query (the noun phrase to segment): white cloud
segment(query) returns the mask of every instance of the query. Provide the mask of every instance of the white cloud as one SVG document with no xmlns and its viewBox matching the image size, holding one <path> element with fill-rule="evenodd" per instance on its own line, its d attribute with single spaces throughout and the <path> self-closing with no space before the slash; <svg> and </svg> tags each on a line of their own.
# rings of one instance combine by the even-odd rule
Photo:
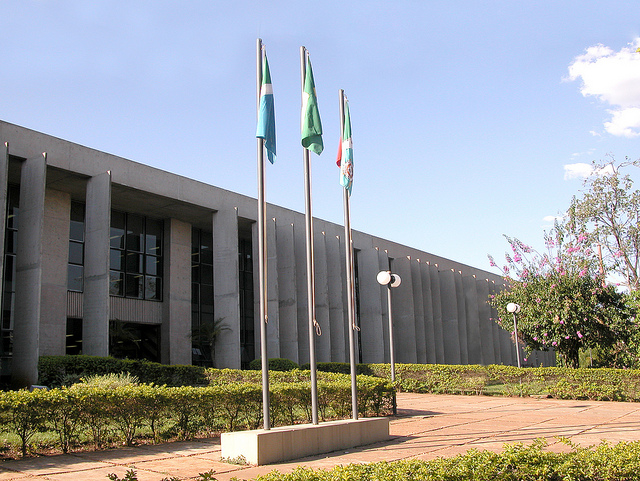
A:
<svg viewBox="0 0 640 481">
<path fill-rule="evenodd" d="M 629 137 L 640 136 L 640 53 L 635 51 L 640 45 L 640 37 L 632 43 L 617 52 L 608 47 L 601 45 L 594 46 L 587 49 L 585 54 L 576 57 L 569 67 L 569 75 L 567 79 L 572 81 L 582 79 L 580 90 L 583 96 L 593 96 L 613 107 L 611 121 L 605 123 L 605 128 L 611 135 Z"/>
<path fill-rule="evenodd" d="M 563 215 L 548 215 L 543 218 L 543 221 L 549 223 L 553 223 L 556 221 L 562 221 L 564 217 Z"/>
<path fill-rule="evenodd" d="M 590 176 L 593 172 L 593 168 L 591 164 L 583 163 L 576 163 L 572 164 L 568 164 L 564 166 L 565 173 L 564 175 L 564 179 L 567 180 L 578 178 L 586 178 Z"/>
</svg>

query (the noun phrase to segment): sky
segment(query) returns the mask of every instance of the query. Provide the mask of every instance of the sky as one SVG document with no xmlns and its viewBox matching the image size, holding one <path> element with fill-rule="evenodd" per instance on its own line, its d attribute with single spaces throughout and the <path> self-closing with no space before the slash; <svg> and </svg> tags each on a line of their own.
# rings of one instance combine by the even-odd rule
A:
<svg viewBox="0 0 640 481">
<path fill-rule="evenodd" d="M 503 233 L 541 249 L 544 231 L 566 210 L 573 195 L 579 195 L 591 161 L 640 157 L 640 52 L 640 31 L 636 1 L 552 1 L 370 0 L 302 2 L 298 1 L 34 0 L 1 0 L 0 5 L 0 119 L 252 197 L 257 197 L 256 163 L 256 39 L 261 38 L 267 50 L 275 98 L 277 161 L 266 168 L 266 201 L 304 213 L 303 157 L 300 142 L 300 46 L 307 47 L 313 66 L 325 148 L 320 157 L 312 153 L 313 216 L 343 224 L 342 189 L 335 161 L 339 134 L 339 89 L 344 89 L 350 105 L 354 154 L 354 181 L 351 202 L 352 228 L 492 272 L 487 253 L 499 259 L 508 248 Z"/>
</svg>

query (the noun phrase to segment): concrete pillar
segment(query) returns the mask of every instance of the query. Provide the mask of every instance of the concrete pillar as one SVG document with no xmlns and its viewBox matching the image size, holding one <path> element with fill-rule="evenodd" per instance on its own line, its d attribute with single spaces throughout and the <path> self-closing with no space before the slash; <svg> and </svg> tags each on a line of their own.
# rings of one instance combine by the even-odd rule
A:
<svg viewBox="0 0 640 481">
<path fill-rule="evenodd" d="M 280 276 L 278 270 L 278 257 L 276 235 L 276 218 L 267 218 L 267 236 L 267 314 L 268 318 L 267 331 L 267 349 L 269 358 L 281 358 L 280 336 L 281 334 L 280 325 L 279 300 L 279 288 Z M 256 341 L 259 339 L 259 326 L 256 326 Z M 259 291 L 259 284 L 254 284 L 254 292 Z M 259 306 L 254 311 L 259 317 Z M 260 342 L 256 342 L 259 353 Z M 257 255 L 253 259 L 258 260 Z"/>
<path fill-rule="evenodd" d="M 460 345 L 461 364 L 468 365 L 468 338 L 467 331 L 466 308 L 466 301 L 464 291 L 462 276 L 461 271 L 454 271 L 454 276 L 456 295 L 458 318 L 458 326 Z"/>
<path fill-rule="evenodd" d="M 422 279 L 422 288 L 423 306 L 425 317 L 425 338 L 427 363 L 434 364 L 437 362 L 436 355 L 436 348 L 434 326 L 434 315 L 433 302 L 431 288 L 431 283 L 430 268 L 429 264 L 423 263 L 420 266 L 420 272 Z"/>
<path fill-rule="evenodd" d="M 458 312 L 456 293 L 454 272 L 448 269 L 439 272 L 443 332 L 445 364 L 461 364 L 459 329 L 458 326 Z"/>
<path fill-rule="evenodd" d="M 475 276 L 467 276 L 462 279 L 464 289 L 466 313 L 468 350 L 468 364 L 482 364 L 482 341 L 480 325 L 479 310 L 479 302 L 485 302 L 485 299 L 479 300 L 477 290 L 477 281 Z"/>
<path fill-rule="evenodd" d="M 214 299 L 215 319 L 220 318 L 231 328 L 220 333 L 216 346 L 216 353 L 217 363 L 219 367 L 239 369 L 241 365 L 240 332 L 239 282 L 238 245 L 238 210 L 234 207 L 214 212 L 212 226 L 213 236 L 214 276 Z"/>
<path fill-rule="evenodd" d="M 377 283 L 376 277 L 381 268 L 380 256 L 387 256 L 374 248 L 359 251 L 357 256 L 358 268 L 358 279 L 361 329 L 360 333 L 362 356 L 362 363 L 377 363 L 388 362 L 388 335 L 384 336 L 383 322 L 386 318 L 386 314 L 383 319 L 383 308 L 386 312 L 386 288 Z"/>
<path fill-rule="evenodd" d="M 327 235 L 326 240 L 328 289 L 330 330 L 331 340 L 331 361 L 336 362 L 348 362 L 348 338 L 345 340 L 345 328 L 348 322 L 348 317 L 345 317 L 346 287 L 346 267 L 344 261 L 344 247 L 339 238 L 335 236 Z"/>
<path fill-rule="evenodd" d="M 494 327 L 491 313 L 491 309 L 488 303 L 489 295 L 489 281 L 486 279 L 476 279 L 478 303 L 478 313 L 480 324 L 480 338 L 482 361 L 482 365 L 488 365 L 495 364 L 496 360 L 493 343 L 494 343 L 493 334 Z"/>
<path fill-rule="evenodd" d="M 310 363 L 309 344 L 309 333 L 307 279 L 306 254 L 306 235 L 305 224 L 303 220 L 298 226 L 294 226 L 294 241 L 296 265 L 297 313 L 297 333 L 298 337 L 297 344 L 299 364 Z"/>
<path fill-rule="evenodd" d="M 295 250 L 294 245 L 294 226 L 291 222 L 280 225 L 276 222 L 276 236 L 279 306 L 280 342 L 280 350 L 281 356 L 299 363 L 298 352 L 297 300 L 296 281 L 296 263 L 300 261 L 293 254 Z"/>
<path fill-rule="evenodd" d="M 40 329 L 42 333 L 47 333 L 40 340 L 40 355 L 64 355 L 66 351 L 67 293 L 67 274 L 69 245 L 70 211 L 71 205 L 70 194 L 50 189 L 46 189 L 45 196 L 43 244 L 46 248 L 44 252 L 42 263 L 42 283 L 41 302 L 46 308 L 41 312 Z"/>
<path fill-rule="evenodd" d="M 443 330 L 443 324 L 440 285 L 440 278 L 437 264 L 434 264 L 429 266 L 429 272 L 432 300 L 432 306 L 434 329 L 434 337 L 436 361 L 439 365 L 445 363 L 444 337 Z"/>
<path fill-rule="evenodd" d="M 167 364 L 178 364 L 189 365 L 192 361 L 192 322 L 191 318 L 192 284 L 191 260 L 192 248 L 192 228 L 190 224 L 174 218 L 164 220 L 164 243 L 163 260 L 164 264 L 163 287 L 163 310 L 161 330 L 161 362 Z"/>
<path fill-rule="evenodd" d="M 37 369 L 39 354 L 39 329 L 41 310 L 42 246 L 46 173 L 46 154 L 26 160 L 22 165 L 20 192 L 18 242 L 16 258 L 16 286 L 13 335 L 12 383 L 13 387 L 24 387 L 37 383 L 38 374 Z"/>
<path fill-rule="evenodd" d="M 87 182 L 85 217 L 85 254 L 84 277 L 83 314 L 83 354 L 97 356 L 107 356 L 109 352 L 109 296 L 110 234 L 111 196 L 111 176 L 109 171 L 90 178 Z"/>
<path fill-rule="evenodd" d="M 427 363 L 427 356 L 426 352 L 427 348 L 425 331 L 426 321 L 425 316 L 423 290 L 420 260 L 417 259 L 410 261 L 412 285 L 413 287 L 413 295 L 415 326 L 415 337 L 417 357 L 417 363 Z"/>
<path fill-rule="evenodd" d="M 392 272 L 399 274 L 402 281 L 400 286 L 392 289 L 392 300 L 396 362 L 403 363 L 418 363 L 417 355 L 416 322 L 414 304 L 414 294 L 413 279 L 411 273 L 411 262 L 409 258 L 405 257 L 401 257 L 392 260 L 391 267 Z"/>
<path fill-rule="evenodd" d="M 489 306 L 492 322 L 492 332 L 493 340 L 494 358 L 496 364 L 505 364 L 502 357 L 501 348 L 501 342 L 500 340 L 502 328 L 498 325 L 497 321 L 498 317 L 498 313 L 496 309 L 490 306 Z M 490 295 L 496 295 L 497 293 L 495 282 L 489 281 L 488 283 L 489 291 Z"/>
<path fill-rule="evenodd" d="M 316 336 L 316 358 L 317 362 L 329 362 L 331 359 L 331 340 L 329 310 L 328 283 L 327 257 L 326 244 L 326 233 L 316 225 L 315 227 L 314 244 L 315 278 L 316 319 L 320 326 L 321 331 L 321 335 Z"/>
</svg>

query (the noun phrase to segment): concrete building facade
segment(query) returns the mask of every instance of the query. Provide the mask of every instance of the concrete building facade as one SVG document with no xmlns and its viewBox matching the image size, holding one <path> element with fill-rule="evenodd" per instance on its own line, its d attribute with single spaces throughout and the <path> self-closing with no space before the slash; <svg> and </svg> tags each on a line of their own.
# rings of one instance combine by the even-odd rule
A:
<svg viewBox="0 0 640 481">
<path fill-rule="evenodd" d="M 145 358 L 169 364 L 198 364 L 239 369 L 261 355 L 257 306 L 257 200 L 8 123 L 0 121 L 0 210 L 4 251 L 0 259 L 3 278 L 0 368 L 4 380 L 11 376 L 17 385 L 34 384 L 38 356 L 73 354 Z M 496 315 L 486 302 L 489 294 L 504 287 L 500 276 L 354 230 L 359 361 L 369 363 L 389 361 L 388 307 L 385 288 L 375 281 L 378 271 L 390 269 L 402 276 L 402 285 L 393 291 L 393 315 L 397 362 L 432 363 L 515 364 L 515 351 L 509 335 L 491 320 Z M 268 204 L 268 358 L 285 357 L 301 364 L 309 361 L 304 214 Z M 317 361 L 349 361 L 343 226 L 314 218 L 314 244 L 316 271 L 316 312 L 323 334 L 316 338 Z M 534 364 L 553 365 L 553 354 L 539 352 L 529 360 Z"/>
</svg>

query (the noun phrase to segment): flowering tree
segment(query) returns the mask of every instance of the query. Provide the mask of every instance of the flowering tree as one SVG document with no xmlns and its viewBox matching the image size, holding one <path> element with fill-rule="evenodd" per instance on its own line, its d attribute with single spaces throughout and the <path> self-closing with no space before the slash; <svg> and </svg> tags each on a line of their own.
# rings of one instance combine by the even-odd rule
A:
<svg viewBox="0 0 640 481">
<path fill-rule="evenodd" d="M 626 305 L 624 295 L 617 292 L 613 286 L 606 286 L 598 272 L 597 258 L 592 253 L 589 234 L 575 230 L 575 225 L 556 223 L 554 229 L 545 235 L 547 252 L 540 253 L 516 239 L 506 237 L 513 253 L 505 255 L 506 264 L 500 269 L 511 287 L 491 297 L 489 303 L 499 311 L 498 325 L 511 332 L 513 328 L 512 315 L 506 312 L 507 303 L 513 302 L 519 305 L 517 341 L 525 344 L 527 350 L 557 350 L 569 366 L 578 367 L 579 349 L 587 347 L 611 348 L 628 340 L 634 328 L 633 309 Z M 495 260 L 489 256 L 492 266 L 497 267 Z"/>
<path fill-rule="evenodd" d="M 640 191 L 633 189 L 633 181 L 628 173 L 624 173 L 629 167 L 640 167 L 640 160 L 619 162 L 612 159 L 608 162 L 592 164 L 592 173 L 584 182 L 585 189 L 580 197 L 574 197 L 568 212 L 571 222 L 583 231 L 589 229 L 592 245 L 601 252 L 601 267 L 604 274 L 616 274 L 623 279 L 623 283 L 631 291 L 640 290 Z"/>
</svg>

